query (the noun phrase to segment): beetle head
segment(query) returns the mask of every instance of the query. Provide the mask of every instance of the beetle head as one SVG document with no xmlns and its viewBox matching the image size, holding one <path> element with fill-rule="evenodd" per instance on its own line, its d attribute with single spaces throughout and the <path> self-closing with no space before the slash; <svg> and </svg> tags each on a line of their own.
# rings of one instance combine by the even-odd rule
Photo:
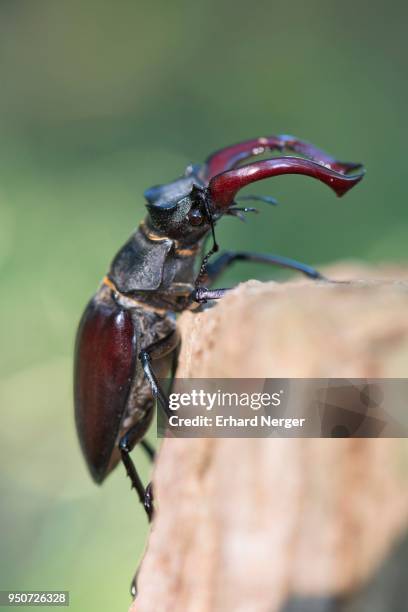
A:
<svg viewBox="0 0 408 612">
<path fill-rule="evenodd" d="M 188 166 L 184 176 L 168 184 L 152 187 L 145 192 L 149 214 L 148 222 L 152 229 L 162 235 L 189 244 L 196 242 L 210 230 L 214 233 L 214 223 L 224 215 L 242 216 L 242 212 L 247 212 L 255 209 L 235 207 L 235 195 L 245 186 L 267 178 L 284 174 L 300 174 L 316 179 L 330 187 L 338 196 L 342 196 L 362 179 L 364 172 L 362 165 L 338 161 L 312 145 L 287 136 L 260 139 L 239 144 L 222 150 L 211 156 L 203 166 Z M 264 153 L 265 147 L 280 149 L 289 148 L 305 157 L 277 157 L 239 166 L 244 158 Z M 274 203 L 272 198 L 258 197 L 254 198 Z"/>
<path fill-rule="evenodd" d="M 154 186 L 145 191 L 144 195 L 147 201 L 148 217 L 149 224 L 153 230 L 170 238 L 179 240 L 187 244 L 196 241 L 206 234 L 210 228 L 210 221 L 206 201 L 206 187 L 199 177 L 197 169 L 189 167 L 184 176 L 170 183 L 163 185 Z"/>
</svg>

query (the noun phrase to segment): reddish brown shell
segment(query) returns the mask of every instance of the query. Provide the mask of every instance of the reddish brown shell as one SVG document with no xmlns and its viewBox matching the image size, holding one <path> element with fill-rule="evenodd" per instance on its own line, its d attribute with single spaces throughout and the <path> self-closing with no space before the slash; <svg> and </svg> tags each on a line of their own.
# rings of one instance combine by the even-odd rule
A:
<svg viewBox="0 0 408 612">
<path fill-rule="evenodd" d="M 74 375 L 74 391 L 76 424 L 81 447 L 93 479 L 100 484 L 107 475 L 110 461 L 122 419 L 124 414 L 134 372 L 136 355 L 136 342 L 134 326 L 130 314 L 114 302 L 101 301 L 96 296 L 88 305 L 80 322 L 76 341 Z"/>
</svg>

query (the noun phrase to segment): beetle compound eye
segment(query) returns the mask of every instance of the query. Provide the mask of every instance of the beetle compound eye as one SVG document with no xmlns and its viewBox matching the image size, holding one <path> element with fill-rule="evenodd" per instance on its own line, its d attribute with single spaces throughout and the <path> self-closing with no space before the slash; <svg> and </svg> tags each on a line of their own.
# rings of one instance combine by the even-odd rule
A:
<svg viewBox="0 0 408 612">
<path fill-rule="evenodd" d="M 202 213 L 197 209 L 195 209 L 189 212 L 188 219 L 192 226 L 197 226 L 202 224 L 204 220 L 204 217 Z"/>
</svg>

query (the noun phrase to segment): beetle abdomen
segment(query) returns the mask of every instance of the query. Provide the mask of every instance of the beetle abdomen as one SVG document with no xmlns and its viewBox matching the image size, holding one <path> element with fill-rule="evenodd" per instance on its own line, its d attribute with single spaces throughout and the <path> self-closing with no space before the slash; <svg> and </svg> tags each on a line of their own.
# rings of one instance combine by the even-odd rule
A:
<svg viewBox="0 0 408 612">
<path fill-rule="evenodd" d="M 81 447 L 93 479 L 99 483 L 103 481 L 107 474 L 112 453 L 120 426 L 126 407 L 136 360 L 136 334 L 130 313 L 122 308 L 109 296 L 97 294 L 88 305 L 81 320 L 77 334 L 75 354 L 74 391 L 76 424 Z"/>
</svg>

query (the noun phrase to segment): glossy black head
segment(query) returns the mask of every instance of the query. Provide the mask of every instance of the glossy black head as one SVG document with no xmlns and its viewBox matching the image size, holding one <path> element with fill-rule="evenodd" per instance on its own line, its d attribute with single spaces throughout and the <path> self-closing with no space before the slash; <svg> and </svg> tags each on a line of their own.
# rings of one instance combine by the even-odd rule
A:
<svg viewBox="0 0 408 612">
<path fill-rule="evenodd" d="M 154 186 L 145 191 L 146 204 L 149 215 L 148 219 L 149 225 L 156 232 L 187 243 L 198 239 L 206 233 L 210 228 L 209 210 L 206 204 L 206 187 L 199 177 L 197 169 L 189 167 L 184 176 L 170 183 L 163 185 Z"/>
</svg>

